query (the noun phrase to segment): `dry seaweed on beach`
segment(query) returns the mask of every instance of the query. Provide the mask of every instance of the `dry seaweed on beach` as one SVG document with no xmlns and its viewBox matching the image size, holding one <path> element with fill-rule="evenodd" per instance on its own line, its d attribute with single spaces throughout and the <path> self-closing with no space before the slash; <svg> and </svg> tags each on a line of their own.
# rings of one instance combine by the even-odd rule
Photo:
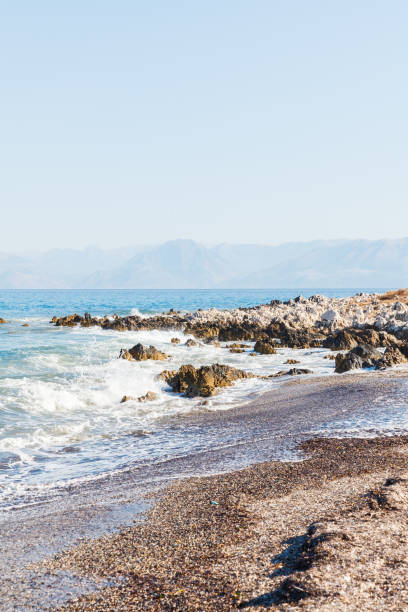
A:
<svg viewBox="0 0 408 612">
<path fill-rule="evenodd" d="M 404 505 L 395 513 L 371 509 L 368 496 L 381 489 L 391 476 L 396 480 L 407 471 L 408 437 L 307 441 L 301 447 L 308 457 L 304 462 L 286 463 L 272 462 L 260 464 L 234 473 L 179 481 L 161 494 L 145 523 L 124 530 L 119 534 L 84 543 L 57 557 L 49 568 L 120 579 L 117 585 L 71 601 L 63 610 L 232 610 L 237 608 L 278 609 L 352 609 L 358 605 L 363 609 L 403 609 L 394 607 L 408 602 L 402 583 L 408 576 L 402 555 L 408 551 L 400 530 L 408 529 L 408 516 Z M 348 578 L 338 574 L 335 581 L 324 560 L 330 559 L 341 567 L 350 567 Z M 370 568 L 372 555 L 377 553 L 380 541 L 386 562 L 373 573 Z M 318 561 L 312 540 L 316 538 L 317 528 L 325 543 Z M 344 536 L 326 536 L 333 531 L 352 533 L 356 548 Z M 366 535 L 374 530 L 382 536 L 379 541 Z M 397 537 L 393 538 L 396 522 L 401 525 Z M 394 581 L 399 593 L 390 596 Z M 360 580 L 364 587 L 359 591 L 355 584 Z M 324 521 L 324 527 L 310 527 Z M 384 584 L 385 570 L 388 582 Z"/>
</svg>

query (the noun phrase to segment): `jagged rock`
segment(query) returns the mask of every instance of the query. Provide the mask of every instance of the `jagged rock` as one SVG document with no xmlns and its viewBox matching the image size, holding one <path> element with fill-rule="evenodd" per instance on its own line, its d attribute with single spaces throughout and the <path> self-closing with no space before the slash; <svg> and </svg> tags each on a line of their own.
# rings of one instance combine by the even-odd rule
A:
<svg viewBox="0 0 408 612">
<path fill-rule="evenodd" d="M 270 375 L 266 378 L 272 378 L 286 376 L 295 376 L 299 375 L 312 374 L 313 372 L 312 370 L 308 369 L 292 368 L 292 369 L 285 371 L 279 371 L 278 373 Z"/>
<path fill-rule="evenodd" d="M 184 365 L 177 371 L 166 371 L 162 372 L 161 376 L 171 387 L 174 392 L 182 393 L 187 397 L 194 397 L 196 396 L 209 397 L 216 393 L 217 388 L 229 386 L 236 380 L 254 377 L 254 375 L 226 365 L 218 364 L 214 364 L 210 366 L 203 366 L 197 369 L 191 365 Z"/>
<path fill-rule="evenodd" d="M 349 350 L 354 348 L 358 346 L 358 342 L 351 332 L 344 330 L 340 330 L 336 335 L 327 337 L 323 343 L 323 348 L 328 348 L 332 350 Z"/>
<path fill-rule="evenodd" d="M 325 336 L 315 330 L 310 328 L 302 329 L 297 329 L 281 326 L 280 332 L 277 336 L 281 342 L 281 346 L 292 348 L 310 348 L 314 347 L 316 348 L 321 346 Z"/>
<path fill-rule="evenodd" d="M 175 337 L 171 339 L 171 343 L 176 344 L 180 344 L 180 339 Z"/>
<path fill-rule="evenodd" d="M 134 361 L 134 358 L 132 354 L 126 349 L 121 349 L 119 354 L 119 358 L 131 361 Z"/>
<path fill-rule="evenodd" d="M 139 402 L 152 401 L 156 400 L 158 397 L 159 396 L 155 393 L 151 391 L 148 391 L 145 395 L 138 397 L 138 400 Z"/>
<path fill-rule="evenodd" d="M 353 369 L 358 369 L 362 368 L 362 361 L 360 357 L 351 352 L 346 354 L 342 354 L 340 353 L 336 355 L 335 360 L 335 373 L 343 373 Z"/>
<path fill-rule="evenodd" d="M 197 346 L 197 342 L 191 339 L 189 339 L 185 342 L 185 346 L 190 347 L 192 347 Z"/>
<path fill-rule="evenodd" d="M 376 369 L 384 369 L 400 364 L 407 363 L 408 359 L 397 347 L 388 347 L 385 351 L 383 356 L 379 359 L 375 365 Z"/>
<path fill-rule="evenodd" d="M 150 359 L 155 360 L 165 360 L 168 356 L 164 353 L 160 351 L 154 346 L 145 347 L 140 343 L 129 349 L 121 349 L 119 356 L 119 358 L 130 360 L 142 361 Z"/>
<path fill-rule="evenodd" d="M 285 363 L 285 364 L 292 365 L 299 364 L 300 362 L 300 361 L 293 359 L 287 359 Z"/>
<path fill-rule="evenodd" d="M 0 317 L 0 324 L 6 324 L 7 322 L 6 320 Z"/>
<path fill-rule="evenodd" d="M 258 341 L 255 343 L 254 350 L 256 352 L 262 354 L 275 354 L 277 353 L 276 348 L 276 344 L 272 342 Z"/>
<path fill-rule="evenodd" d="M 57 318 L 55 321 L 55 325 L 58 326 L 67 326 L 71 327 L 75 326 L 82 321 L 82 317 L 76 313 L 74 314 L 63 317 Z M 54 317 L 53 321 L 56 318 Z"/>
<path fill-rule="evenodd" d="M 84 316 L 81 321 L 81 326 L 84 327 L 88 327 L 99 324 L 97 319 L 93 319 L 89 313 L 85 313 Z"/>
<path fill-rule="evenodd" d="M 335 370 L 336 373 L 343 373 L 352 369 L 367 368 L 375 366 L 378 360 L 381 359 L 382 355 L 379 351 L 372 347 L 367 345 L 359 345 L 345 354 L 338 354 L 335 361 L 336 365 Z"/>
<path fill-rule="evenodd" d="M 135 398 L 131 396 L 125 395 L 124 395 L 121 400 L 121 403 L 124 403 L 128 401 L 134 400 Z"/>
<path fill-rule="evenodd" d="M 350 328 L 346 330 L 342 330 L 331 336 L 327 337 L 323 343 L 323 346 L 332 350 L 350 350 L 362 344 L 374 347 L 380 347 L 397 346 L 402 342 L 394 336 L 386 332 L 379 332 L 373 328 L 359 329 Z"/>
<path fill-rule="evenodd" d="M 202 339 L 208 340 L 217 339 L 219 334 L 219 329 L 215 324 L 203 322 L 204 323 L 193 323 L 187 322 L 185 329 L 185 333 L 191 333 L 196 337 Z"/>
</svg>

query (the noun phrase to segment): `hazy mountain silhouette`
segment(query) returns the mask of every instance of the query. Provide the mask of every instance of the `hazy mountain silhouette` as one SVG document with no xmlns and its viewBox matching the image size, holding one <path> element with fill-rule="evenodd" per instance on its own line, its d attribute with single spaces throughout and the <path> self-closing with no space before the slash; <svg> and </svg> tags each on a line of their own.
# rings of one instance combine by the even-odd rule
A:
<svg viewBox="0 0 408 612">
<path fill-rule="evenodd" d="M 408 285 L 408 238 L 394 240 L 346 240 L 287 243 L 276 246 L 245 244 L 221 244 L 214 247 L 207 247 L 192 240 L 174 240 L 155 246 L 136 246 L 107 250 L 91 247 L 82 250 L 68 249 L 56 249 L 43 253 L 0 253 L 0 288 L 256 288 L 299 287 L 303 288 L 354 287 L 395 287 Z"/>
</svg>

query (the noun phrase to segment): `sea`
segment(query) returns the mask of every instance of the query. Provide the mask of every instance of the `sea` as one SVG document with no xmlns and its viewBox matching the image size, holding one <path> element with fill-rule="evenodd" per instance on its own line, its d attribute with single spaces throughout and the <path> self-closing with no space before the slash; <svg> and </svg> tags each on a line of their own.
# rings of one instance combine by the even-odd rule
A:
<svg viewBox="0 0 408 612">
<path fill-rule="evenodd" d="M 48 492 L 73 483 L 91 481 L 122 470 L 196 452 L 212 445 L 229 445 L 234 432 L 224 431 L 215 439 L 196 427 L 174 427 L 175 419 L 182 415 L 221 412 L 243 404 L 284 383 L 287 377 L 268 380 L 254 379 L 242 380 L 206 401 L 185 398 L 171 391 L 157 375 L 164 369 L 176 369 L 187 362 L 196 366 L 224 363 L 258 374 L 269 375 L 289 367 L 284 365 L 288 357 L 299 360 L 299 367 L 311 369 L 315 376 L 334 375 L 333 361 L 324 358 L 327 353 L 324 349 L 295 350 L 280 349 L 276 355 L 249 356 L 252 346 L 241 354 L 231 354 L 224 344 L 218 348 L 211 345 L 184 346 L 188 336 L 179 331 L 121 332 L 96 328 L 70 328 L 56 327 L 50 323 L 51 318 L 73 313 L 99 315 L 150 315 L 174 309 L 184 311 L 210 308 L 227 309 L 267 303 L 274 299 L 285 300 L 301 295 L 324 294 L 331 297 L 344 297 L 360 292 L 383 292 L 383 288 L 328 289 L 298 289 L 227 290 L 0 290 L 0 316 L 8 322 L 0 326 L 0 509 L 4 511 L 34 503 Z M 384 405 L 373 406 L 362 415 L 321 425 L 321 435 L 370 435 L 408 432 L 407 404 L 403 393 L 384 409 Z M 170 356 L 166 363 L 154 361 L 131 362 L 118 358 L 120 350 L 139 343 L 153 345 Z M 149 391 L 153 391 L 158 397 L 152 402 L 140 402 L 136 399 Z M 121 403 L 123 395 L 133 396 L 134 400 Z M 180 345 L 170 343 L 173 337 L 180 338 Z"/>
</svg>

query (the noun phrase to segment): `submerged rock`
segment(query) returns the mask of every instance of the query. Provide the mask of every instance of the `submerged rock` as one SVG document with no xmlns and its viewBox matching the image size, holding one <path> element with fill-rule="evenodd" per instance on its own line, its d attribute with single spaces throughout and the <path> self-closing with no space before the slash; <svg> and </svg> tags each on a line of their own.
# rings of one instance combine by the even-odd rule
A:
<svg viewBox="0 0 408 612">
<path fill-rule="evenodd" d="M 156 400 L 158 397 L 159 396 L 155 393 L 151 391 L 148 391 L 145 395 L 138 397 L 138 400 L 139 402 L 152 401 Z"/>
<path fill-rule="evenodd" d="M 295 359 L 287 359 L 285 363 L 285 364 L 292 365 L 298 364 L 301 362 Z"/>
<path fill-rule="evenodd" d="M 136 360 L 137 361 L 142 361 L 150 359 L 155 360 L 164 360 L 168 358 L 168 355 L 160 351 L 154 346 L 145 347 L 139 343 L 130 349 L 121 349 L 119 356 L 119 358 L 126 359 L 130 361 Z"/>
<path fill-rule="evenodd" d="M 244 353 L 244 349 L 240 348 L 237 348 L 233 347 L 235 348 L 230 348 L 229 351 L 230 353 L 237 354 Z"/>
<path fill-rule="evenodd" d="M 192 365 L 184 365 L 177 371 L 165 371 L 160 375 L 170 386 L 174 392 L 182 393 L 187 397 L 193 397 L 197 396 L 206 397 L 213 396 L 216 392 L 217 388 L 230 386 L 235 380 L 255 377 L 254 375 L 226 365 L 218 364 L 214 364 L 210 366 L 203 366 L 197 369 Z"/>
<path fill-rule="evenodd" d="M 125 403 L 125 402 L 134 400 L 135 398 L 132 396 L 124 395 L 121 400 L 121 403 Z"/>
<path fill-rule="evenodd" d="M 180 339 L 175 337 L 171 339 L 171 343 L 176 344 L 180 344 Z"/>
<path fill-rule="evenodd" d="M 191 339 L 189 339 L 185 342 L 185 346 L 190 347 L 192 347 L 197 346 L 197 342 Z"/>
<path fill-rule="evenodd" d="M 309 369 L 299 368 L 292 368 L 292 369 L 285 371 L 280 371 L 277 373 L 271 375 L 266 378 L 272 378 L 286 376 L 293 376 L 311 374 L 313 373 L 313 371 Z"/>
</svg>

